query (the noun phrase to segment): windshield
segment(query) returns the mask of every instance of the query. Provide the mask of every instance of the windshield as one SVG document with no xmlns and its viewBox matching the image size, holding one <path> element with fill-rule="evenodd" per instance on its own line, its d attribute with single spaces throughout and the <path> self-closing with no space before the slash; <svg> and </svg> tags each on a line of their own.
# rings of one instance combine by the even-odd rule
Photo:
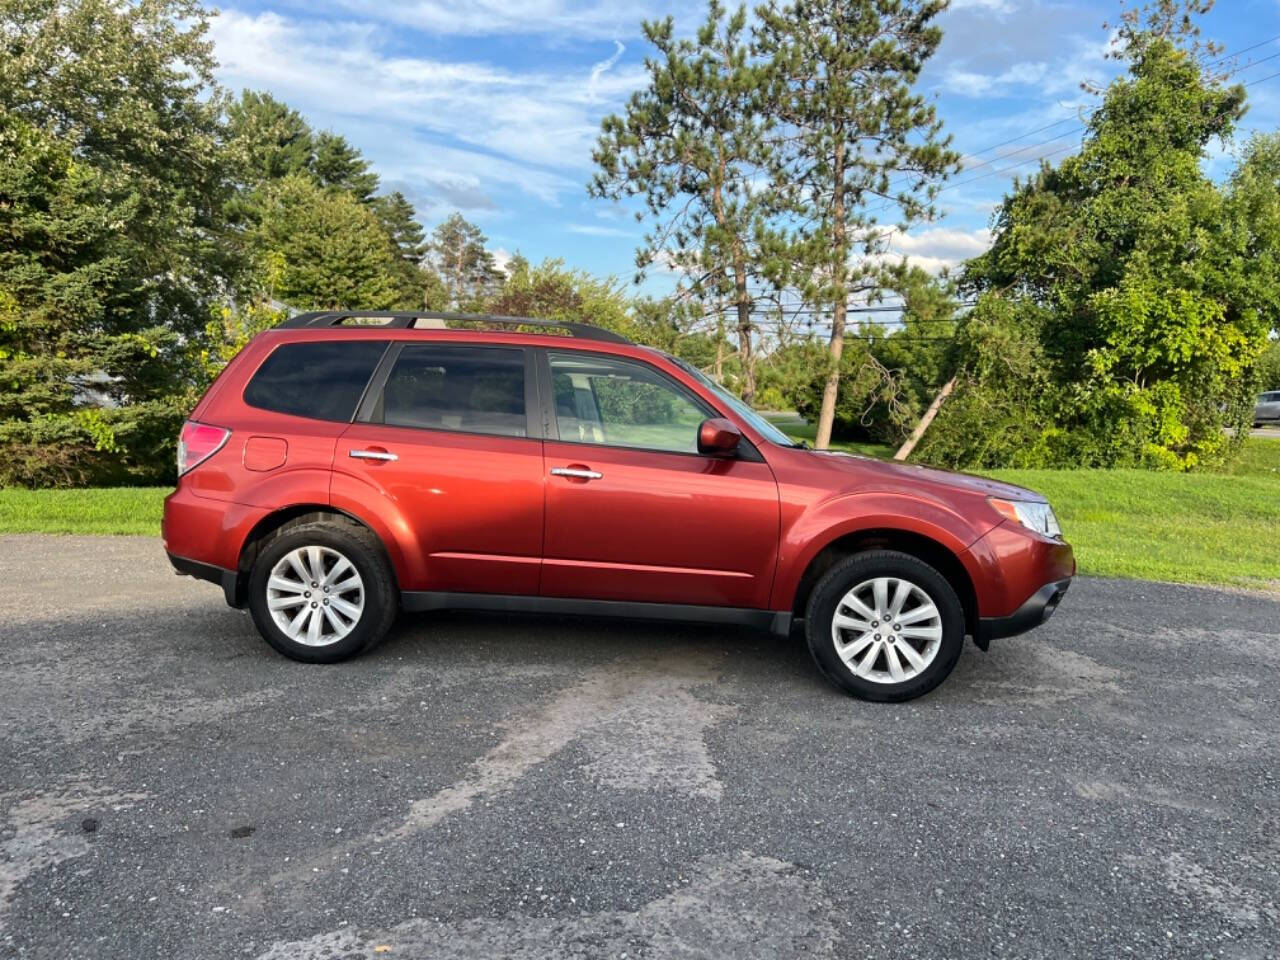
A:
<svg viewBox="0 0 1280 960">
<path fill-rule="evenodd" d="M 699 370 L 683 360 L 668 355 L 671 360 L 695 378 L 727 406 L 747 422 L 766 439 L 781 446 L 794 447 L 799 445 L 740 399 Z"/>
</svg>

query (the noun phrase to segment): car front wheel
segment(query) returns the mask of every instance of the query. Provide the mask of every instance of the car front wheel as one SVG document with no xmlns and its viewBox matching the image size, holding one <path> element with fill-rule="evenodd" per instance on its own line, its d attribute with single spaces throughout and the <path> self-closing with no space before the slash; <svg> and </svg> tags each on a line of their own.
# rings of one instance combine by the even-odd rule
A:
<svg viewBox="0 0 1280 960">
<path fill-rule="evenodd" d="M 805 613 L 805 631 L 811 653 L 822 672 L 844 690 L 864 700 L 895 702 L 919 697 L 939 685 L 952 671 L 962 650 L 965 630 L 963 609 L 953 587 L 937 570 L 912 555 L 880 549 L 855 555 L 833 566 L 813 589 Z"/>
</svg>

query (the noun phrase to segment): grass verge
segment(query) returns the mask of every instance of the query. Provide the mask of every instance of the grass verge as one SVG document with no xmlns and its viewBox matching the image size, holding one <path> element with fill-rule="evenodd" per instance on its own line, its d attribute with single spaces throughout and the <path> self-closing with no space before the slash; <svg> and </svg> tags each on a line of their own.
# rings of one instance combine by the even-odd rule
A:
<svg viewBox="0 0 1280 960">
<path fill-rule="evenodd" d="M 171 488 L 135 487 L 55 490 L 0 489 L 0 533 L 42 533 L 159 535 L 163 500 Z"/>
<path fill-rule="evenodd" d="M 1240 459 L 1228 472 L 1180 474 L 1133 470 L 996 470 L 995 477 L 1042 492 L 1054 505 L 1067 539 L 1074 545 L 1081 573 L 1176 582 L 1199 582 L 1280 591 L 1280 440 L 1250 439 Z"/>
<path fill-rule="evenodd" d="M 1178 474 L 1130 470 L 1002 470 L 991 475 L 1038 491 L 1049 497 L 1076 552 L 1082 574 L 1280 590 L 1280 440 L 1253 439 L 1229 472 Z M 107 488 L 80 490 L 42 490 L 0 489 L 0 533 L 157 534 L 165 488 Z M 886 448 L 869 445 L 847 445 L 850 451 L 885 456 Z M 798 439 L 812 439 L 785 422 L 782 427 Z"/>
</svg>

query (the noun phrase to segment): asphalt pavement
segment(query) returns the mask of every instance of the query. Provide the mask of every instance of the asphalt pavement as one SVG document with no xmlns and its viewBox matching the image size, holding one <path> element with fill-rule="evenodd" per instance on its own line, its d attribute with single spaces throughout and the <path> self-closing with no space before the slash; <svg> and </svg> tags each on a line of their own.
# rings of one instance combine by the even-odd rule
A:
<svg viewBox="0 0 1280 960">
<path fill-rule="evenodd" d="M 362 659 L 333 667 L 299 665 L 275 655 L 213 586 L 174 576 L 154 539 L 14 536 L 0 539 L 0 957 L 298 960 L 381 958 L 1193 957 L 1280 957 L 1280 603 L 1265 596 L 1127 581 L 1078 579 L 1052 623 L 1032 634 L 966 650 L 952 678 L 930 697 L 904 705 L 860 704 L 829 686 L 811 664 L 802 641 L 722 628 L 456 614 L 404 618 L 390 639 Z"/>
</svg>

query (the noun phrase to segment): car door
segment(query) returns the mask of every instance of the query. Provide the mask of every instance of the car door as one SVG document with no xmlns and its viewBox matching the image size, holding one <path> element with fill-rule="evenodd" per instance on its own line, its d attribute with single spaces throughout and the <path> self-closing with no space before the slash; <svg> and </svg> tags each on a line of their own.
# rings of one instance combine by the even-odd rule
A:
<svg viewBox="0 0 1280 960">
<path fill-rule="evenodd" d="M 696 451 L 699 422 L 718 413 L 653 364 L 588 351 L 541 351 L 542 395 L 547 398 L 543 421 L 546 480 L 546 527 L 541 591 L 544 596 L 738 607 L 766 608 L 776 560 L 779 529 L 778 488 L 769 466 L 747 441 L 736 458 L 705 456 Z"/>
<path fill-rule="evenodd" d="M 543 469 L 541 441 L 529 428 L 528 399 L 537 395 L 527 351 L 519 347 L 430 342 L 398 343 L 383 361 L 353 423 L 340 437 L 334 459 L 333 500 L 358 504 L 380 494 L 416 555 L 406 566 L 422 571 L 421 582 L 401 583 L 401 589 L 537 595 L 543 530 Z"/>
</svg>

